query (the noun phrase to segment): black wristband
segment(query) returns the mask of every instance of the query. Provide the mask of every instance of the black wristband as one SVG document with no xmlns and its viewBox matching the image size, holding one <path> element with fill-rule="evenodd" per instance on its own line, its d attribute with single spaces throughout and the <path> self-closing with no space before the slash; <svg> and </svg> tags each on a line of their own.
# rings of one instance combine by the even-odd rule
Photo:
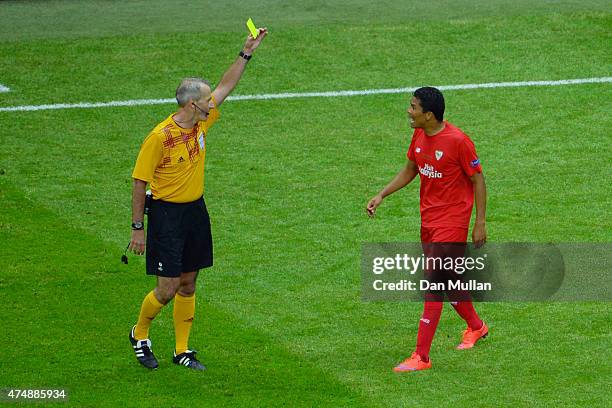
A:
<svg viewBox="0 0 612 408">
<path fill-rule="evenodd" d="M 247 61 L 249 61 L 252 57 L 252 55 L 245 54 L 243 51 L 240 51 L 239 54 L 239 56 L 243 58 Z"/>
<path fill-rule="evenodd" d="M 133 222 L 131 225 L 132 230 L 144 230 L 144 223 L 142 222 Z"/>
</svg>

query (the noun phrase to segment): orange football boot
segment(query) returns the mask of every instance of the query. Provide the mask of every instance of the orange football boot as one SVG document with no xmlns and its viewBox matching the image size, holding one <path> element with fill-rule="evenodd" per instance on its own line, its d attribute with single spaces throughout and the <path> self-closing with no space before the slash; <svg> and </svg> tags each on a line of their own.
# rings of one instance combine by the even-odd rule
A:
<svg viewBox="0 0 612 408">
<path fill-rule="evenodd" d="M 488 329 L 487 325 L 483 322 L 483 326 L 477 330 L 473 330 L 468 327 L 467 329 L 463 331 L 463 338 L 461 343 L 456 348 L 460 350 L 469 349 L 473 347 L 479 339 L 484 338 L 488 335 Z"/>
<path fill-rule="evenodd" d="M 411 355 L 411 357 L 406 359 L 401 363 L 397 366 L 393 368 L 393 372 L 397 372 L 416 371 L 430 369 L 432 366 L 431 360 L 424 362 L 416 352 Z"/>
</svg>

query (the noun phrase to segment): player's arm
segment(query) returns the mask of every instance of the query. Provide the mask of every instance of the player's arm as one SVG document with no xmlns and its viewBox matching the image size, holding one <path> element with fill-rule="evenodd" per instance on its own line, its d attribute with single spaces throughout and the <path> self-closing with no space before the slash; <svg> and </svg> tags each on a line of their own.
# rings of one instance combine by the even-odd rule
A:
<svg viewBox="0 0 612 408">
<path fill-rule="evenodd" d="M 217 106 L 220 106 L 237 85 L 246 67 L 248 60 L 239 55 L 236 60 L 224 74 L 221 80 L 213 92 L 214 99 Z M 267 34 L 267 28 L 259 28 L 259 33 L 256 40 L 251 34 L 249 34 L 242 51 L 246 56 L 250 57 L 263 40 Z"/>
<path fill-rule="evenodd" d="M 418 169 L 414 161 L 408 160 L 406 165 L 394 178 L 389 184 L 368 202 L 366 209 L 367 214 L 371 217 L 375 215 L 376 209 L 388 195 L 392 194 L 409 184 L 414 179 L 418 173 Z"/>
<path fill-rule="evenodd" d="M 476 213 L 474 225 L 472 232 L 472 239 L 476 248 L 480 247 L 486 243 L 487 236 L 485 223 L 486 207 L 486 186 L 484 176 L 482 173 L 476 173 L 470 177 L 474 187 L 474 196 L 476 209 Z"/>
<path fill-rule="evenodd" d="M 132 200 L 132 223 L 144 223 L 144 212 L 146 189 L 147 182 L 139 179 L 134 179 L 133 183 Z M 144 229 L 138 230 L 133 229 L 130 242 L 129 249 L 138 255 L 142 255 L 144 253 L 145 245 L 145 234 Z"/>
</svg>

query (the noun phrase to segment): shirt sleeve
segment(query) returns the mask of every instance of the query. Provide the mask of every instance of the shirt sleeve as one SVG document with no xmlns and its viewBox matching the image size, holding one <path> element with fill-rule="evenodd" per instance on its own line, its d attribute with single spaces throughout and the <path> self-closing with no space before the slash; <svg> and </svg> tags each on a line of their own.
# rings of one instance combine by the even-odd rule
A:
<svg viewBox="0 0 612 408">
<path fill-rule="evenodd" d="M 415 130 L 413 133 L 413 134 L 409 148 L 407 152 L 407 157 L 410 161 L 415 162 L 416 162 L 415 158 L 415 154 L 414 149 L 415 149 L 416 133 L 416 128 Z"/>
<path fill-rule="evenodd" d="M 477 173 L 482 173 L 482 169 L 473 141 L 469 137 L 465 137 L 461 142 L 459 146 L 459 161 L 462 168 L 465 173 L 470 177 Z"/>
<path fill-rule="evenodd" d="M 141 147 L 132 175 L 133 178 L 145 181 L 150 183 L 153 179 L 155 170 L 159 165 L 162 159 L 163 151 L 162 143 L 155 133 L 151 133 L 144 141 Z"/>
<path fill-rule="evenodd" d="M 200 122 L 200 129 L 203 129 L 205 133 L 208 133 L 208 129 L 213 126 L 214 123 L 218 120 L 220 116 L 220 112 L 217 106 L 217 104 L 213 95 L 212 100 L 214 106 L 211 110 L 210 108 L 209 114 L 206 120 Z"/>
</svg>

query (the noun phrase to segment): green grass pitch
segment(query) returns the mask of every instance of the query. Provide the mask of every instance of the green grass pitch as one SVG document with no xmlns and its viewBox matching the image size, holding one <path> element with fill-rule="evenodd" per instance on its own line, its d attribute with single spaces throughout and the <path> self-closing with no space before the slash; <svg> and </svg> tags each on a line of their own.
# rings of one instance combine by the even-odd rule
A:
<svg viewBox="0 0 612 408">
<path fill-rule="evenodd" d="M 417 303 L 367 303 L 360 300 L 360 250 L 362 242 L 418 240 L 418 182 L 386 200 L 373 221 L 365 216 L 364 205 L 403 165 L 410 135 L 405 113 L 408 94 L 226 102 L 207 142 L 206 197 L 213 224 L 216 265 L 199 276 L 196 318 L 189 343 L 200 351 L 209 371 L 195 374 L 172 364 L 173 334 L 171 308 L 163 310 L 150 331 L 161 368 L 149 373 L 136 363 L 127 338 L 143 297 L 155 283 L 144 275 L 144 259 L 132 256 L 127 267 L 118 261 L 129 238 L 131 171 L 141 142 L 151 128 L 174 110 L 173 104 L 145 106 L 0 113 L 0 388 L 68 388 L 72 406 L 305 406 L 606 406 L 609 395 L 612 308 L 605 302 L 529 303 L 483 303 L 476 306 L 492 329 L 489 338 L 468 352 L 454 351 L 464 325 L 447 304 L 432 349 L 433 371 L 395 376 L 390 369 L 413 350 L 422 305 Z M 245 19 L 267 26 L 271 33 L 254 56 L 234 94 L 332 91 L 512 81 L 551 80 L 612 76 L 612 6 L 606 0 L 354 1 L 150 1 L 0 1 L 0 83 L 11 90 L 0 94 L 0 107 L 172 97 L 180 78 L 199 74 L 216 83 L 236 56 L 246 36 Z M 488 180 L 488 240 L 496 242 L 611 242 L 612 84 L 601 84 L 446 91 L 447 117 L 474 139 Z"/>
</svg>

